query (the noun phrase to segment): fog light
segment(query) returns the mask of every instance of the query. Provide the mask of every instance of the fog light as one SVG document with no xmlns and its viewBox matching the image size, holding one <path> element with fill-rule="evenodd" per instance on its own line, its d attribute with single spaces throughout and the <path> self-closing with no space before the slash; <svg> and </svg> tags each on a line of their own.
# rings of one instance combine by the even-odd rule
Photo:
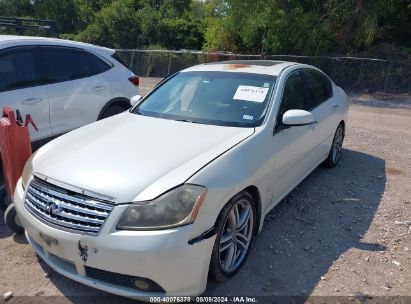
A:
<svg viewBox="0 0 411 304">
<path fill-rule="evenodd" d="M 145 291 L 149 289 L 150 289 L 150 285 L 147 281 L 137 278 L 139 279 L 135 279 L 134 282 L 135 287 L 141 290 Z"/>
</svg>

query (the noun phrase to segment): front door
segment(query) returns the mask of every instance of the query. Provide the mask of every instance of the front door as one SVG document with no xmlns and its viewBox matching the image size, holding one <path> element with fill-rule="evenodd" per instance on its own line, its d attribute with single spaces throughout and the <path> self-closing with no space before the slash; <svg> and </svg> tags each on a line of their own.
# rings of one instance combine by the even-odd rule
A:
<svg viewBox="0 0 411 304">
<path fill-rule="evenodd" d="M 292 109 L 309 110 L 310 106 L 307 98 L 301 72 L 297 70 L 290 73 L 285 83 L 283 94 L 277 116 L 276 125 L 272 139 L 273 158 L 273 186 L 272 184 L 273 193 L 272 204 L 276 204 L 304 178 L 310 170 L 311 162 L 310 152 L 315 145 L 315 131 L 316 125 L 298 126 L 287 127 L 282 124 L 282 117 L 285 112 Z"/>
</svg>

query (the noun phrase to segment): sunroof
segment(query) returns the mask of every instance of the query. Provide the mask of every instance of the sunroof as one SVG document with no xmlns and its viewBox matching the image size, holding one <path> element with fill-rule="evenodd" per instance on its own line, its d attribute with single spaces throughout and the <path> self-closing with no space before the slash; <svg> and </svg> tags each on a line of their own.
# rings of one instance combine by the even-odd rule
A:
<svg viewBox="0 0 411 304">
<path fill-rule="evenodd" d="M 231 61 L 214 62 L 206 63 L 209 64 L 235 64 L 248 65 L 261 66 L 265 66 L 267 67 L 276 65 L 282 63 L 282 61 L 266 60 L 229 60 Z"/>
</svg>

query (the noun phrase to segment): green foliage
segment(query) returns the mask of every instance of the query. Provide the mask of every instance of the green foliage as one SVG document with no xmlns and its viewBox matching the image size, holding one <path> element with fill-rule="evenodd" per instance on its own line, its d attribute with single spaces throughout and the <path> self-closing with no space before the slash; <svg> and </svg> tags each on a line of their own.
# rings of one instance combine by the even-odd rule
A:
<svg viewBox="0 0 411 304">
<path fill-rule="evenodd" d="M 34 10 L 30 0 L 0 0 L 0 16 L 12 16 L 16 17 L 21 16 L 33 16 L 34 14 Z"/>
<path fill-rule="evenodd" d="M 153 45 L 160 48 L 177 49 L 203 49 L 211 51 L 222 51 L 261 54 L 291 54 L 314 55 L 360 53 L 384 43 L 411 49 L 411 5 L 409 0 L 222 0 L 40 0 L 0 0 L 0 15 L 57 20 L 59 33 L 65 38 L 78 40 L 116 48 L 148 48 Z M 47 31 L 32 31 L 23 32 L 30 35 L 48 35 Z M 13 29 L 3 29 L 2 33 L 16 33 Z"/>
<path fill-rule="evenodd" d="M 209 50 L 226 50 L 265 54 L 276 54 L 280 53 L 318 55 L 334 53 L 346 53 L 362 51 L 376 44 L 383 42 L 391 42 L 409 46 L 411 41 L 411 8 L 408 0 L 316 0 L 310 1 L 298 0 L 294 1 L 286 0 L 269 1 L 259 0 L 209 0 L 206 5 L 209 9 L 205 37 L 205 48 Z"/>
<path fill-rule="evenodd" d="M 78 19 L 77 30 L 84 30 L 89 24 L 94 22 L 97 14 L 101 9 L 109 5 L 114 1 L 111 0 L 74 0 L 75 5 L 77 9 Z"/>
<path fill-rule="evenodd" d="M 185 15 L 189 8 L 190 1 L 165 0 L 160 3 L 155 1 L 117 0 L 101 9 L 94 17 L 94 22 L 90 24 L 87 28 L 76 36 L 76 39 L 102 45 L 119 48 L 140 48 L 149 45 L 156 44 L 162 47 L 175 49 L 186 48 L 197 49 L 201 48 L 203 43 L 202 26 L 201 21 L 195 18 L 191 18 L 189 14 Z"/>
<path fill-rule="evenodd" d="M 203 42 L 200 24 L 191 21 L 184 18 L 162 18 L 159 23 L 158 27 L 159 43 L 169 49 L 201 49 Z"/>
<path fill-rule="evenodd" d="M 35 0 L 33 8 L 34 8 L 34 14 L 36 18 L 53 20 L 57 21 L 57 25 L 59 32 L 65 33 L 69 33 L 75 31 L 78 18 L 75 2 L 71 0 L 61 0 L 57 1 L 53 0 Z"/>
</svg>

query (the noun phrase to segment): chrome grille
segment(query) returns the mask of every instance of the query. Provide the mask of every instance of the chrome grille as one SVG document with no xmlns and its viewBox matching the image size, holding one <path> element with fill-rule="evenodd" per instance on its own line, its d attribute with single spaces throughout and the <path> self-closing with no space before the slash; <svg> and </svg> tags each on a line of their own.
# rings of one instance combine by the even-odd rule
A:
<svg viewBox="0 0 411 304">
<path fill-rule="evenodd" d="M 91 234 L 98 234 L 106 219 L 114 206 L 108 202 L 70 191 L 51 184 L 35 177 L 29 185 L 26 193 L 25 206 L 29 212 L 42 221 L 50 225 L 63 230 L 67 230 L 75 232 Z"/>
</svg>

